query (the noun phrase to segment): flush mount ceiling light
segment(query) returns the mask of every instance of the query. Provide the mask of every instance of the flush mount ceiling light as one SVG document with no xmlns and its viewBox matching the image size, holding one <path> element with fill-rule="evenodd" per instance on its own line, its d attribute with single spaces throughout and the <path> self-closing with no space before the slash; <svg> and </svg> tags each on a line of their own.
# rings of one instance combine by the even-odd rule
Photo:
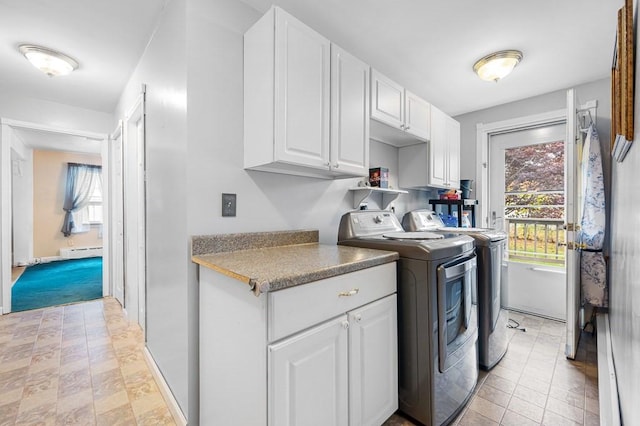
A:
<svg viewBox="0 0 640 426">
<path fill-rule="evenodd" d="M 78 63 L 70 57 L 57 51 L 40 46 L 23 44 L 18 47 L 20 51 L 32 64 L 32 65 L 51 77 L 70 74 L 74 70 L 78 68 Z"/>
<path fill-rule="evenodd" d="M 517 50 L 505 50 L 490 54 L 478 60 L 473 67 L 475 73 L 483 80 L 496 82 L 510 73 L 513 69 L 523 58 L 522 52 Z"/>
</svg>

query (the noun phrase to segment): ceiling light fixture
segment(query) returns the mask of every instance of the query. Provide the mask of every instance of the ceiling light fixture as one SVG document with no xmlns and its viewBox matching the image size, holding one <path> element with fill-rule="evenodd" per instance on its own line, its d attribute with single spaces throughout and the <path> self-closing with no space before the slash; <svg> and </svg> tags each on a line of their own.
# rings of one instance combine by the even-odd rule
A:
<svg viewBox="0 0 640 426">
<path fill-rule="evenodd" d="M 483 80 L 496 82 L 510 73 L 514 68 L 523 58 L 523 52 L 516 50 L 505 50 L 490 54 L 478 60 L 473 67 L 474 72 Z"/>
<path fill-rule="evenodd" d="M 66 75 L 78 68 L 78 62 L 66 55 L 51 49 L 40 46 L 24 44 L 19 46 L 20 51 L 32 64 L 32 65 L 51 77 L 56 76 Z"/>
</svg>

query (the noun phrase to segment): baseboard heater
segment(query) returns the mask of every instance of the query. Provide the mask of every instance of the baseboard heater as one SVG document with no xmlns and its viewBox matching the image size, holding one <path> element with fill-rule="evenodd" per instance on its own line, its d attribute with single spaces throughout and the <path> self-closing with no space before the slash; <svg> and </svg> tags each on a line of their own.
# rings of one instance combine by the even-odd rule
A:
<svg viewBox="0 0 640 426">
<path fill-rule="evenodd" d="M 60 257 L 63 259 L 74 259 L 92 257 L 97 257 L 102 256 L 103 248 L 100 246 L 96 246 L 92 247 L 80 247 L 60 248 Z"/>
<path fill-rule="evenodd" d="M 599 402 L 600 416 L 600 424 L 604 426 L 621 426 L 621 421 L 615 367 L 613 362 L 613 358 L 611 338 L 609 318 L 607 313 L 599 313 L 596 320 L 597 326 L 597 343 L 598 375 Z"/>
</svg>

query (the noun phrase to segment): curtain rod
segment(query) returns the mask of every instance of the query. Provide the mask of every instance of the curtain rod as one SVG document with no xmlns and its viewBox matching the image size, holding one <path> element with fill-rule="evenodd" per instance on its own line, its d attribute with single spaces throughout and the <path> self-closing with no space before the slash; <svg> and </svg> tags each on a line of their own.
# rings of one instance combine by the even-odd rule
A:
<svg viewBox="0 0 640 426">
<path fill-rule="evenodd" d="M 99 165 L 87 164 L 79 163 L 69 162 L 67 163 L 68 165 L 81 166 L 97 168 L 101 168 L 103 166 Z"/>
</svg>

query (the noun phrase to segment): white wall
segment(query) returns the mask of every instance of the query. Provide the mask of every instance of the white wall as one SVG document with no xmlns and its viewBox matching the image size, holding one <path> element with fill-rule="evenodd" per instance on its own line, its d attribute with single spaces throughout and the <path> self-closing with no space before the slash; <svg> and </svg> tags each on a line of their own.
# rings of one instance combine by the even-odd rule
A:
<svg viewBox="0 0 640 426">
<path fill-rule="evenodd" d="M 147 241 L 146 332 L 147 346 L 186 416 L 190 396 L 188 392 L 188 355 L 193 350 L 188 344 L 187 268 L 188 264 L 187 199 L 187 166 L 186 157 L 188 145 L 186 123 L 186 0 L 171 0 L 165 7 L 158 26 L 137 67 L 124 90 L 115 113 L 115 119 L 124 118 L 141 92 L 141 85 L 146 83 L 146 157 L 147 179 L 146 189 Z"/>
<path fill-rule="evenodd" d="M 46 125 L 52 127 L 101 133 L 109 133 L 114 130 L 113 114 L 81 108 L 44 100 L 31 98 L 8 93 L 0 92 L 0 117 Z"/>
<path fill-rule="evenodd" d="M 566 89 L 486 109 L 453 117 L 461 123 L 461 179 L 472 179 L 477 180 L 476 171 L 477 162 L 476 141 L 476 127 L 478 123 L 486 124 L 566 108 Z M 603 147 L 609 146 L 611 122 L 610 79 L 606 78 L 574 87 L 578 106 L 592 99 L 598 100 L 597 117 L 597 127 L 601 142 Z M 605 155 L 605 176 L 609 168 L 609 156 Z"/>
<path fill-rule="evenodd" d="M 623 163 L 613 163 L 612 168 L 611 250 L 610 269 L 610 304 L 609 308 L 614 362 L 618 381 L 621 414 L 623 423 L 629 425 L 640 424 L 640 380 L 638 380 L 640 367 L 640 235 L 638 231 L 640 227 L 640 145 L 640 101 L 640 95 L 636 89 L 634 108 L 634 144 L 630 149 Z M 635 70 L 635 82 L 636 88 L 640 87 L 640 67 L 636 61 Z M 638 20 L 637 1 L 634 1 L 634 23 Z"/>
</svg>

